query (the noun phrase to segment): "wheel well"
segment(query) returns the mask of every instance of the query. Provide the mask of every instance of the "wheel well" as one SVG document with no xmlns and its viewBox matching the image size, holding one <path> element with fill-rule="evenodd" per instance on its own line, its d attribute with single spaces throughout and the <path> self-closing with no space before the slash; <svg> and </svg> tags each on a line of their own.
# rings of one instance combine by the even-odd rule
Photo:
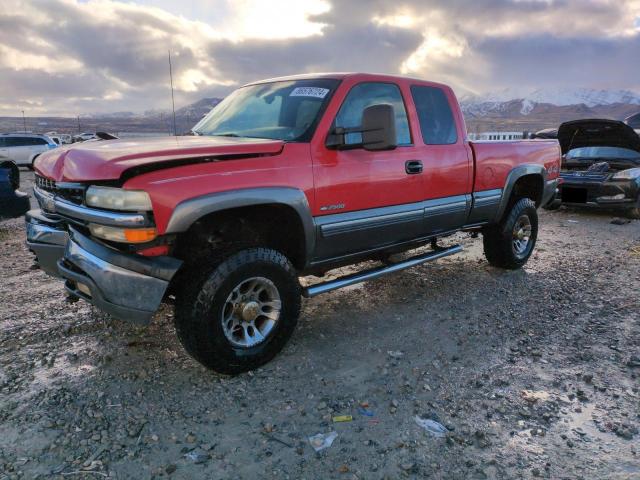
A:
<svg viewBox="0 0 640 480">
<path fill-rule="evenodd" d="M 178 235 L 176 242 L 175 256 L 186 261 L 194 262 L 201 258 L 210 257 L 213 252 L 259 246 L 273 249 L 282 253 L 299 269 L 304 268 L 306 251 L 303 225 L 296 211 L 291 207 L 279 203 L 236 208 L 212 213 L 199 219 L 185 232 Z"/>
<path fill-rule="evenodd" d="M 544 181 L 541 175 L 535 174 L 529 174 L 521 177 L 515 182 L 511 192 L 511 197 L 512 201 L 518 198 L 526 197 L 532 199 L 538 208 L 542 200 L 544 189 Z"/>
</svg>

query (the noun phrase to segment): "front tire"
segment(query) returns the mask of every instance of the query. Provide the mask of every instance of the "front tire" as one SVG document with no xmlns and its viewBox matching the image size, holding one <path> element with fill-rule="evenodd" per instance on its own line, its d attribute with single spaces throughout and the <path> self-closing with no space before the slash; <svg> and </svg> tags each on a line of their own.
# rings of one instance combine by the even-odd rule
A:
<svg viewBox="0 0 640 480">
<path fill-rule="evenodd" d="M 538 217 L 535 204 L 530 198 L 521 198 L 511 205 L 511 209 L 499 224 L 486 227 L 483 232 L 483 242 L 485 255 L 489 263 L 494 266 L 507 269 L 517 269 L 525 265 L 532 253 L 537 239 L 538 229 Z"/>
<path fill-rule="evenodd" d="M 279 353 L 294 331 L 300 313 L 300 287 L 294 267 L 285 256 L 273 250 L 261 248 L 252 248 L 235 253 L 209 269 L 199 280 L 193 280 L 190 285 L 183 287 L 176 301 L 175 325 L 178 338 L 188 353 L 205 366 L 219 373 L 233 375 L 254 369 L 266 363 Z"/>
</svg>

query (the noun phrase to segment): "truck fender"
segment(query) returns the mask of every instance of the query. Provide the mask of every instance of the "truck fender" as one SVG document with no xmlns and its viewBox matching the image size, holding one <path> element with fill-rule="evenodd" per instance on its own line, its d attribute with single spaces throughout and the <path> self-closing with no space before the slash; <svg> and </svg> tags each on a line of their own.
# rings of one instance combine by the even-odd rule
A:
<svg viewBox="0 0 640 480">
<path fill-rule="evenodd" d="M 209 214 L 236 208 L 264 205 L 283 205 L 293 208 L 298 215 L 304 232 L 305 258 L 311 258 L 315 248 L 315 226 L 307 198 L 303 191 L 289 187 L 262 187 L 237 190 L 208 194 L 183 201 L 177 205 L 169 220 L 166 233 L 179 233 L 187 231 L 196 221 Z"/>
<path fill-rule="evenodd" d="M 543 188 L 545 184 L 547 176 L 547 172 L 544 166 L 535 164 L 522 164 L 512 169 L 509 173 L 505 182 L 505 186 L 503 192 L 496 214 L 495 221 L 498 222 L 502 217 L 509 203 L 513 189 L 517 181 L 524 176 L 529 175 L 539 175 L 543 182 Z"/>
</svg>

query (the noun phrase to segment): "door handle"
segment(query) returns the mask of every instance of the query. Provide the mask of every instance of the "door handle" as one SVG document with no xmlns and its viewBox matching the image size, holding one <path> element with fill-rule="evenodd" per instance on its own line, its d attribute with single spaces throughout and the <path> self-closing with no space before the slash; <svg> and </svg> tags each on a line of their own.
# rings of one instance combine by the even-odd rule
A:
<svg viewBox="0 0 640 480">
<path fill-rule="evenodd" d="M 410 160 L 405 162 L 405 170 L 407 174 L 417 174 L 422 173 L 423 169 L 423 166 L 422 161 L 418 160 Z"/>
</svg>

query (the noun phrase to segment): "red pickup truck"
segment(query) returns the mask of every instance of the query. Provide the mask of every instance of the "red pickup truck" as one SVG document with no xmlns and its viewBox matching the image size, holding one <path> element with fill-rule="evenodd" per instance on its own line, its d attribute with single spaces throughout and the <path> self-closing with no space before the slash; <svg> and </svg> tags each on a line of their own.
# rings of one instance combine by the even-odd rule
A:
<svg viewBox="0 0 640 480">
<path fill-rule="evenodd" d="M 308 297 L 460 252 L 461 246 L 440 247 L 437 239 L 459 231 L 482 232 L 486 256 L 491 265 L 511 269 L 525 265 L 535 245 L 538 228 L 536 208 L 546 203 L 556 191 L 561 158 L 557 140 L 470 143 L 455 94 L 445 85 L 413 79 L 369 74 L 325 74 L 296 76 L 262 81 L 243 86 L 227 97 L 193 128 L 194 136 L 147 139 L 96 141 L 46 152 L 37 159 L 35 194 L 42 209 L 27 214 L 27 242 L 44 270 L 65 280 L 66 290 L 118 318 L 147 323 L 164 299 L 175 301 L 175 325 L 179 339 L 189 353 L 204 365 L 219 372 L 232 374 L 258 367 L 278 353 L 291 335 L 299 316 L 301 294 Z M 300 287 L 299 276 L 322 275 L 337 267 L 372 259 L 383 261 L 379 266 L 344 277 Z M 430 244 L 433 249 L 396 263 L 388 261 L 391 254 Z"/>
</svg>

